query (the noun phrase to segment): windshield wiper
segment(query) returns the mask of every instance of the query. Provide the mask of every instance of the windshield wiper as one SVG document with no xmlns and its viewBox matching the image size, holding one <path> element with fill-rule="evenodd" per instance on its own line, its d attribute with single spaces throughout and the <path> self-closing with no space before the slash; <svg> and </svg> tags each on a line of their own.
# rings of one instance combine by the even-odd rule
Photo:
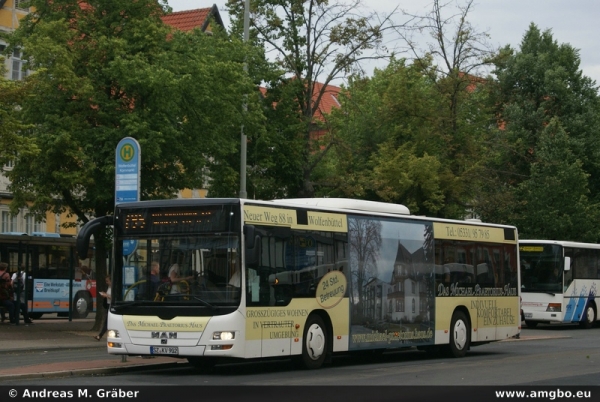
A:
<svg viewBox="0 0 600 402">
<path fill-rule="evenodd" d="M 216 307 L 206 301 L 196 296 L 192 296 L 193 299 L 200 302 L 206 306 L 212 309 L 213 309 Z"/>
</svg>

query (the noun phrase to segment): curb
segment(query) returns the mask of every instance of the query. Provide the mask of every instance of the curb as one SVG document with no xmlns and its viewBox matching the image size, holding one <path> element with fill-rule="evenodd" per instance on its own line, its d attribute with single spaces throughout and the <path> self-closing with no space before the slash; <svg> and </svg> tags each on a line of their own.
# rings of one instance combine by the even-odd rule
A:
<svg viewBox="0 0 600 402">
<path fill-rule="evenodd" d="M 175 367 L 180 364 L 187 364 L 187 362 L 171 362 L 167 363 L 151 363 L 127 366 L 125 367 L 108 367 L 84 369 L 72 370 L 65 370 L 41 373 L 12 374 L 0 375 L 0 382 L 10 380 L 17 380 L 38 379 L 42 378 L 47 379 L 54 378 L 77 377 L 112 374 L 124 372 L 141 372 L 158 368 L 170 368 Z"/>
<path fill-rule="evenodd" d="M 539 336 L 521 336 L 518 338 L 510 338 L 501 340 L 500 342 L 506 342 L 525 341 L 539 340 L 560 339 L 568 339 L 573 337 L 564 335 L 552 336 L 545 336 L 541 335 Z"/>
<path fill-rule="evenodd" d="M 42 351 L 69 350 L 80 350 L 84 349 L 86 350 L 91 348 L 106 349 L 106 344 L 100 344 L 96 345 L 92 344 L 90 345 L 64 346 L 54 346 L 30 348 L 22 348 L 4 349 L 0 349 L 0 355 L 15 353 L 29 352 L 33 353 Z"/>
</svg>

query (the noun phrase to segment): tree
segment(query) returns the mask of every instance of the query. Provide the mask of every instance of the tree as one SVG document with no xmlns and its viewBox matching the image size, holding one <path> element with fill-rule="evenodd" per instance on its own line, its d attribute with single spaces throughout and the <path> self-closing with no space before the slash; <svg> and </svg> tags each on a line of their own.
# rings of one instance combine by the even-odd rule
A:
<svg viewBox="0 0 600 402">
<path fill-rule="evenodd" d="M 550 30 L 542 32 L 532 23 L 522 39 L 519 51 L 506 46 L 494 60 L 497 83 L 489 86 L 491 93 L 489 100 L 497 120 L 496 126 L 488 140 L 496 146 L 489 149 L 484 184 L 486 195 L 478 201 L 477 210 L 484 219 L 502 222 L 524 222 L 528 220 L 527 214 L 533 213 L 530 209 L 520 210 L 525 205 L 536 205 L 540 208 L 536 215 L 543 214 L 548 225 L 551 216 L 554 224 L 562 228 L 565 235 L 575 236 L 577 229 L 575 223 L 556 216 L 556 206 L 551 203 L 544 205 L 531 197 L 540 196 L 540 189 L 533 185 L 533 177 L 540 181 L 543 173 L 553 174 L 549 167 L 548 150 L 541 151 L 541 147 L 548 147 L 548 129 L 564 149 L 560 157 L 567 173 L 572 175 L 571 179 L 561 176 L 544 178 L 539 185 L 550 180 L 577 192 L 569 194 L 568 199 L 590 212 L 600 199 L 600 141 L 600 105 L 597 90 L 593 81 L 580 73 L 578 52 L 567 44 L 559 44 L 554 40 Z M 551 233 L 542 233 L 529 224 L 521 230 L 521 235 L 527 237 Z M 589 238 L 590 231 L 582 231 L 576 238 Z M 587 176 L 587 186 L 581 184 L 581 174 Z M 576 173 L 576 165 L 582 173 Z M 567 240 L 575 239 L 562 237 Z"/>
<path fill-rule="evenodd" d="M 337 171 L 336 189 L 327 194 L 333 196 L 356 197 L 405 204 L 414 213 L 433 215 L 439 214 L 445 207 L 444 198 L 451 182 L 442 179 L 452 174 L 442 162 L 446 144 L 438 134 L 440 123 L 439 110 L 443 102 L 429 77 L 421 72 L 422 66 L 407 65 L 405 60 L 394 60 L 383 70 L 376 70 L 372 78 L 351 79 L 347 92 L 340 96 L 341 108 L 332 114 L 336 135 L 341 143 L 335 150 L 330 162 Z"/>
<path fill-rule="evenodd" d="M 198 31 L 187 34 L 174 32 L 161 21 L 165 6 L 154 0 L 119 2 L 108 0 L 95 0 L 82 3 L 77 0 L 32 0 L 30 4 L 37 11 L 28 15 L 11 38 L 11 47 L 21 47 L 33 73 L 30 79 L 31 90 L 21 103 L 23 121 L 34 126 L 29 134 L 33 142 L 42 152 L 37 155 L 20 153 L 9 176 L 16 206 L 27 205 L 41 217 L 48 211 L 70 213 L 83 223 L 91 217 L 111 214 L 114 204 L 115 147 L 122 138 L 128 136 L 136 138 L 142 147 L 140 199 L 170 198 L 183 188 L 199 188 L 208 177 L 215 192 L 235 194 L 233 183 L 237 178 L 233 155 L 238 156 L 239 128 L 243 121 L 251 127 L 261 113 L 242 113 L 243 94 L 251 92 L 252 85 L 242 70 L 245 48 L 237 41 L 230 41 L 221 31 L 210 37 Z M 97 278 L 104 278 L 106 243 L 96 236 Z"/>
<path fill-rule="evenodd" d="M 473 0 L 457 3 L 455 9 L 450 9 L 449 2 L 445 3 L 435 0 L 429 13 L 423 16 L 407 14 L 414 22 L 399 33 L 407 44 L 413 56 L 415 65 L 423 65 L 422 72 L 429 77 L 442 100 L 439 111 L 441 119 L 438 134 L 444 145 L 440 154 L 435 154 L 448 169 L 444 181 L 452 184 L 445 190 L 445 200 L 446 206 L 441 212 L 442 217 L 463 218 L 469 210 L 473 209 L 473 202 L 480 192 L 480 179 L 482 175 L 482 158 L 488 145 L 484 142 L 485 133 L 489 131 L 492 111 L 486 107 L 485 97 L 487 93 L 484 89 L 490 81 L 484 78 L 486 69 L 491 63 L 491 57 L 494 53 L 487 40 L 488 34 L 475 29 L 467 19 L 473 7 Z M 427 32 L 432 40 L 426 42 L 426 49 L 423 51 L 411 35 L 416 32 Z"/>
<path fill-rule="evenodd" d="M 393 59 L 384 70 L 376 70 L 372 78 L 351 79 L 339 113 L 334 113 L 336 134 L 344 146 L 339 146 L 335 161 L 339 166 L 340 185 L 336 192 L 376 200 L 403 203 L 414 213 L 451 218 L 464 218 L 479 193 L 482 168 L 481 160 L 485 153 L 484 133 L 488 131 L 492 115 L 485 101 L 487 80 L 478 76 L 491 53 L 486 42 L 487 35 L 476 31 L 467 21 L 473 2 L 458 7 L 459 12 L 447 16 L 447 5 L 435 1 L 431 12 L 425 16 L 409 15 L 413 22 L 398 32 L 409 47 L 413 61 Z M 433 41 L 422 51 L 410 35 L 416 31 L 429 33 Z"/>
<path fill-rule="evenodd" d="M 540 134 L 536 159 L 531 165 L 529 178 L 518 185 L 516 191 L 520 203 L 515 221 L 523 237 L 560 240 L 568 239 L 572 241 L 595 242 L 600 238 L 600 230 L 597 224 L 600 213 L 599 205 L 590 200 L 588 184 L 589 174 L 584 172 L 581 162 L 569 148 L 569 138 L 560 125 L 557 118 L 553 118 Z"/>
<path fill-rule="evenodd" d="M 280 79 L 275 79 L 271 76 L 264 80 L 270 84 L 267 93 L 276 94 L 283 97 L 278 99 L 268 98 L 267 105 L 288 103 L 285 114 L 279 115 L 285 123 L 277 124 L 278 128 L 285 125 L 285 132 L 273 133 L 270 138 L 262 139 L 252 138 L 253 143 L 261 142 L 269 148 L 267 140 L 284 141 L 287 145 L 277 144 L 277 152 L 287 152 L 293 150 L 293 156 L 299 159 L 279 167 L 280 179 L 275 182 L 286 182 L 285 195 L 312 197 L 315 193 L 313 174 L 335 142 L 334 138 L 326 137 L 320 144 L 310 136 L 316 125 L 315 115 L 320 106 L 329 84 L 358 68 L 361 61 L 382 57 L 376 53 L 382 46 L 382 38 L 385 31 L 393 27 L 389 16 L 385 16 L 379 20 L 377 14 L 361 14 L 361 0 L 328 2 L 320 0 L 295 0 L 289 1 L 267 0 L 252 0 L 251 5 L 250 27 L 253 40 L 271 54 L 280 73 Z M 241 33 L 243 14 L 243 2 L 230 0 L 228 4 L 233 22 L 233 32 Z M 300 178 L 291 182 L 283 180 L 292 176 Z"/>
</svg>

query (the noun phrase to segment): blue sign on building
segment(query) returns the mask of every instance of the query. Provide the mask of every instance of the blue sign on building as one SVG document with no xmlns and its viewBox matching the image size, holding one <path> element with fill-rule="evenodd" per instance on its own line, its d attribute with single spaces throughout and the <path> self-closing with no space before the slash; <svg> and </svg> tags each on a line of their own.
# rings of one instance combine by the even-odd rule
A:
<svg viewBox="0 0 600 402">
<path fill-rule="evenodd" d="M 115 183 L 115 204 L 125 202 L 139 201 L 140 187 L 140 175 L 141 151 L 138 141 L 130 137 L 125 137 L 118 144 L 116 150 Z"/>
</svg>

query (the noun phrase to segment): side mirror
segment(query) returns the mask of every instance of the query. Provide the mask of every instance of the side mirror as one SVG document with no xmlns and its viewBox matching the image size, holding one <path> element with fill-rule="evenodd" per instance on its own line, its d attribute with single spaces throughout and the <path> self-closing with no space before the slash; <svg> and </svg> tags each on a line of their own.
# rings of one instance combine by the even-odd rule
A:
<svg viewBox="0 0 600 402">
<path fill-rule="evenodd" d="M 255 247 L 255 242 L 256 230 L 255 226 L 251 225 L 245 225 L 243 229 L 243 233 L 245 238 L 245 241 L 246 249 L 251 249 Z"/>
<path fill-rule="evenodd" d="M 96 232 L 100 229 L 104 228 L 107 226 L 113 225 L 114 221 L 113 216 L 102 216 L 104 217 L 99 217 L 87 222 L 80 230 L 77 236 L 76 241 L 76 249 L 80 259 L 83 259 L 87 258 L 89 246 L 90 237 Z"/>
<path fill-rule="evenodd" d="M 245 251 L 245 261 L 246 267 L 252 267 L 258 264 L 261 252 L 261 240 L 260 235 L 256 233 L 256 228 L 252 225 L 244 225 Z"/>
<path fill-rule="evenodd" d="M 569 271 L 571 267 L 571 257 L 565 257 L 564 260 L 564 271 Z"/>
</svg>

